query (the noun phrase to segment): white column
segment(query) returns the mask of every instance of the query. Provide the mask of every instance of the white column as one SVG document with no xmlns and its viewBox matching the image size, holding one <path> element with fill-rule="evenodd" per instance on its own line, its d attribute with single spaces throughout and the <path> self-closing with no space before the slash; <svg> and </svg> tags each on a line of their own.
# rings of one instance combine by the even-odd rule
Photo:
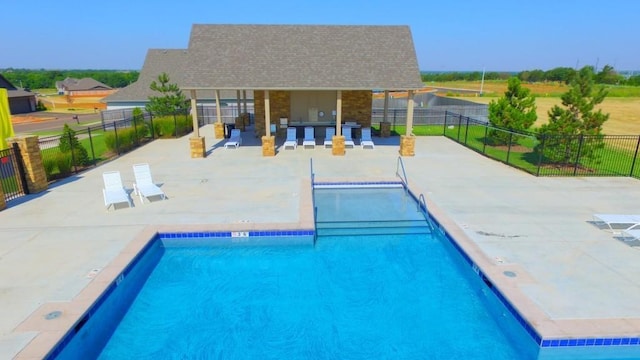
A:
<svg viewBox="0 0 640 360">
<path fill-rule="evenodd" d="M 243 95 L 242 93 L 243 101 L 243 112 L 245 113 L 249 112 L 247 110 L 247 99 L 246 90 L 243 90 Z"/>
<path fill-rule="evenodd" d="M 192 90 L 190 91 L 191 103 L 191 112 L 193 125 L 194 137 L 199 137 L 199 127 L 197 113 L 197 107 L 196 90 Z"/>
<path fill-rule="evenodd" d="M 390 91 L 386 90 L 384 92 L 384 108 L 383 117 L 383 121 L 386 122 L 388 121 L 388 108 L 389 92 Z"/>
<path fill-rule="evenodd" d="M 269 90 L 265 90 L 264 92 L 264 96 L 265 116 L 265 126 L 266 136 L 269 137 L 271 136 L 270 115 L 270 105 L 269 94 Z"/>
<path fill-rule="evenodd" d="M 409 89 L 408 94 L 407 110 L 406 125 L 406 135 L 409 136 L 412 134 L 413 120 L 414 101 L 413 96 L 414 98 L 414 91 Z"/>
<path fill-rule="evenodd" d="M 342 94 L 341 90 L 337 90 L 336 112 L 336 136 L 342 136 L 341 132 L 342 102 Z"/>
<path fill-rule="evenodd" d="M 222 122 L 221 112 L 220 103 L 220 92 L 219 90 L 215 90 L 215 96 L 216 108 L 216 112 L 217 122 L 220 123 Z"/>
</svg>

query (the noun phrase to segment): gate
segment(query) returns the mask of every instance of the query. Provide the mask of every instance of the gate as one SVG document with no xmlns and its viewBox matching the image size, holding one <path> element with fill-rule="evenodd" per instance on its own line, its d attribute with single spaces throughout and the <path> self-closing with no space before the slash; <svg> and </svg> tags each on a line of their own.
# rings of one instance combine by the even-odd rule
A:
<svg viewBox="0 0 640 360">
<path fill-rule="evenodd" d="M 2 150 L 0 150 L 0 185 L 2 188 L 6 202 L 28 194 L 28 188 L 26 182 L 25 170 L 17 143 L 13 143 L 11 148 Z"/>
</svg>

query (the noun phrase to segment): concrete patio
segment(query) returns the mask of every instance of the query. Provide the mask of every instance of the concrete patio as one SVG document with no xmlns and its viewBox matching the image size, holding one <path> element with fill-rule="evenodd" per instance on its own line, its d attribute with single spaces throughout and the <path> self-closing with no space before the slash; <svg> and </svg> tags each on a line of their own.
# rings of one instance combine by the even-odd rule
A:
<svg viewBox="0 0 640 360">
<path fill-rule="evenodd" d="M 0 213 L 0 357 L 13 358 L 35 338 L 39 331 L 23 331 L 20 326 L 34 313 L 55 303 L 70 302 L 93 281 L 95 273 L 106 267 L 142 233 L 161 228 L 263 229 L 304 227 L 309 223 L 310 157 L 317 180 L 334 179 L 375 180 L 395 178 L 400 138 L 374 139 L 375 149 L 348 148 L 345 156 L 331 156 L 331 150 L 318 146 L 314 149 L 279 150 L 275 157 L 261 156 L 260 141 L 245 131 L 242 147 L 227 150 L 222 147 L 224 140 L 213 140 L 213 128 L 209 125 L 200 129 L 205 137 L 209 156 L 203 159 L 190 159 L 188 138 L 158 140 L 108 163 L 52 185 L 47 191 L 9 202 L 8 208 Z M 423 193 L 432 212 L 467 251 L 532 324 L 548 336 L 640 336 L 640 249 L 591 223 L 593 213 L 638 213 L 640 201 L 639 181 L 631 178 L 538 178 L 486 158 L 444 137 L 417 137 L 414 157 L 403 158 L 411 190 L 417 194 Z M 122 207 L 106 211 L 102 199 L 102 171 L 119 170 L 126 187 L 132 189 L 133 177 L 132 164 L 149 162 L 155 180 L 167 194 L 168 200 L 142 203 L 133 195 L 134 208 Z M 19 358 L 38 358 L 34 353 L 22 352 Z M 516 272 L 518 277 L 510 278 L 502 275 L 507 270 Z"/>
</svg>

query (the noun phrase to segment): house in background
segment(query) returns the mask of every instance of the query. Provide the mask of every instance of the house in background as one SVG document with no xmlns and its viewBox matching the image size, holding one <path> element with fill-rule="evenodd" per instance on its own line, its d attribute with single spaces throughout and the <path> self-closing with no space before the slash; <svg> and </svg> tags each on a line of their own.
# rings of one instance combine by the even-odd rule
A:
<svg viewBox="0 0 640 360">
<path fill-rule="evenodd" d="M 76 79 L 72 78 L 66 78 L 65 80 L 56 82 L 56 88 L 59 95 L 65 95 L 77 97 L 84 96 L 98 97 L 112 94 L 115 91 L 110 87 L 102 83 L 91 78 Z"/>
<path fill-rule="evenodd" d="M 27 113 L 36 111 L 36 97 L 35 93 L 21 89 L 16 88 L 15 86 L 8 81 L 5 77 L 0 74 L 0 88 L 5 88 L 8 92 L 8 96 L 10 111 L 11 114 L 16 114 Z"/>
</svg>

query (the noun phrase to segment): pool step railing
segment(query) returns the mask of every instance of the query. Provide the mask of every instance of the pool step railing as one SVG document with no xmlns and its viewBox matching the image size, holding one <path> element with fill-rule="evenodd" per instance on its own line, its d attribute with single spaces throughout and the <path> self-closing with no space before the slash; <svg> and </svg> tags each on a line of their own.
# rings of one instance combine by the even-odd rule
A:
<svg viewBox="0 0 640 360">
<path fill-rule="evenodd" d="M 431 234 L 431 229 L 426 221 L 421 219 L 419 220 L 392 220 L 370 221 L 320 221 L 316 223 L 316 232 L 317 236 L 337 236 L 360 235 L 381 235 L 404 234 Z"/>
</svg>

